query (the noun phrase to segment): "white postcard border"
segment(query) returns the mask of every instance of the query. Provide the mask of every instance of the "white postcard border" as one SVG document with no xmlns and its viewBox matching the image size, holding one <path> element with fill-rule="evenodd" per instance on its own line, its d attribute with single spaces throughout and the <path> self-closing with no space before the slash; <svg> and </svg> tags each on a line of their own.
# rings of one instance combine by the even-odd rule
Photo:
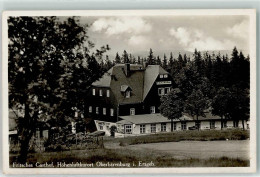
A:
<svg viewBox="0 0 260 177">
<path fill-rule="evenodd" d="M 257 165 L 256 162 L 257 157 L 256 146 L 256 71 L 256 9 L 194 9 L 190 10 L 186 9 L 183 10 L 90 10 L 84 11 L 80 10 L 72 11 L 63 10 L 51 11 L 4 11 L 2 17 L 2 51 L 3 55 L 2 59 L 2 79 L 3 107 L 2 117 L 3 119 L 2 131 L 3 137 L 3 170 L 5 174 L 153 174 L 192 173 L 255 173 Z M 250 18 L 250 167 L 220 167 L 214 168 L 210 167 L 182 168 L 173 168 L 169 167 L 163 168 L 102 168 L 102 170 L 99 168 L 28 168 L 10 168 L 9 163 L 8 129 L 8 31 L 7 18 L 10 16 L 166 16 L 164 15 L 170 16 L 171 15 L 176 16 L 180 15 L 184 16 L 199 15 L 248 15 Z"/>
</svg>

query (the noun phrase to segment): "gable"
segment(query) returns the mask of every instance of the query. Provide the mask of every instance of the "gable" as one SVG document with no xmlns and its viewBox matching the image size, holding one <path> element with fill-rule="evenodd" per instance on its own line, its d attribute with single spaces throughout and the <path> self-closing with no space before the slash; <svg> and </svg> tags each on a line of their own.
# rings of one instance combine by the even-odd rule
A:
<svg viewBox="0 0 260 177">
<path fill-rule="evenodd" d="M 163 69 L 160 65 L 148 65 L 145 71 L 144 78 L 144 85 L 143 98 L 143 102 L 151 89 L 159 74 L 168 74 L 168 72 Z"/>
</svg>

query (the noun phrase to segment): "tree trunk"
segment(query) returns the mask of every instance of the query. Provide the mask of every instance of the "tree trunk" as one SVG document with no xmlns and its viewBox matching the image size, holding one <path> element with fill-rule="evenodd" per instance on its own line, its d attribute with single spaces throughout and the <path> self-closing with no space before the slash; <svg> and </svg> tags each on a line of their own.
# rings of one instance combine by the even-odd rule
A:
<svg viewBox="0 0 260 177">
<path fill-rule="evenodd" d="M 26 163 L 29 147 L 29 143 L 31 139 L 36 128 L 36 118 L 37 114 L 36 112 L 32 115 L 34 116 L 30 116 L 30 109 L 28 104 L 25 104 L 25 115 L 22 121 L 19 126 L 20 126 L 21 132 L 20 145 L 21 143 L 19 157 L 18 156 L 18 161 L 21 163 Z"/>
<path fill-rule="evenodd" d="M 242 119 L 242 124 L 243 130 L 245 130 L 244 123 L 244 119 Z"/>
<path fill-rule="evenodd" d="M 198 125 L 199 121 L 198 120 L 198 115 L 196 115 L 197 119 L 197 127 L 199 132 L 200 128 Z"/>
<path fill-rule="evenodd" d="M 171 119 L 171 132 L 173 132 L 173 119 Z"/>
<path fill-rule="evenodd" d="M 221 131 L 223 128 L 223 116 L 221 116 Z"/>
<path fill-rule="evenodd" d="M 20 145 L 21 145 L 20 148 L 20 153 L 18 158 L 18 162 L 23 164 L 26 163 L 27 159 L 28 152 L 29 148 L 29 144 L 31 137 L 32 136 L 28 137 L 30 136 L 26 136 L 19 142 L 21 142 Z M 22 136 L 24 136 L 23 134 Z"/>
</svg>

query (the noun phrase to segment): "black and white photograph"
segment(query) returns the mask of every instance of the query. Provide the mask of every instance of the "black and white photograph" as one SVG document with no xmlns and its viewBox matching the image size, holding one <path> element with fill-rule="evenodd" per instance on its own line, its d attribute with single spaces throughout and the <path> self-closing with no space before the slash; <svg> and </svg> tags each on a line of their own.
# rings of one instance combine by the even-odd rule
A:
<svg viewBox="0 0 260 177">
<path fill-rule="evenodd" d="M 3 127 L 4 171 L 9 174 L 21 173 L 56 174 L 152 173 L 188 173 L 196 172 L 219 173 L 247 173 L 256 171 L 256 13 L 254 9 L 213 10 L 157 10 L 49 11 L 6 11 L 3 15 L 3 74 L 4 84 Z"/>
</svg>

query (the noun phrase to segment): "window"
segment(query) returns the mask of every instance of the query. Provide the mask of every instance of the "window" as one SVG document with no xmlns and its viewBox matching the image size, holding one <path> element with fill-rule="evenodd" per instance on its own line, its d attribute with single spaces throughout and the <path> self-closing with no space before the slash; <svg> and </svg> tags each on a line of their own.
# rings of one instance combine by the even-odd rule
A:
<svg viewBox="0 0 260 177">
<path fill-rule="evenodd" d="M 164 74 L 164 78 L 168 78 L 168 75 L 166 74 Z"/>
<path fill-rule="evenodd" d="M 164 95 L 164 88 L 158 88 L 158 95 Z"/>
<path fill-rule="evenodd" d="M 99 96 L 102 96 L 103 94 L 103 92 L 101 88 L 99 91 Z"/>
<path fill-rule="evenodd" d="M 130 111 L 130 115 L 135 115 L 135 108 L 131 108 Z"/>
<path fill-rule="evenodd" d="M 106 115 L 106 108 L 103 108 L 103 115 Z"/>
<path fill-rule="evenodd" d="M 151 124 L 151 133 L 155 133 L 156 131 L 156 124 Z"/>
<path fill-rule="evenodd" d="M 141 125 L 140 126 L 140 133 L 143 134 L 145 133 L 145 124 Z"/>
<path fill-rule="evenodd" d="M 92 113 L 92 106 L 89 106 L 89 113 Z"/>
<path fill-rule="evenodd" d="M 99 107 L 96 107 L 96 114 L 99 114 Z"/>
<path fill-rule="evenodd" d="M 78 117 L 78 112 L 76 111 L 74 116 L 77 117 Z"/>
<path fill-rule="evenodd" d="M 160 75 L 160 78 L 163 78 L 163 75 Z"/>
<path fill-rule="evenodd" d="M 166 123 L 161 123 L 161 130 L 162 132 L 166 132 Z"/>
<path fill-rule="evenodd" d="M 215 121 L 210 121 L 210 129 L 215 129 Z"/>
<path fill-rule="evenodd" d="M 132 125 L 125 125 L 125 133 L 128 134 L 132 134 Z"/>
<path fill-rule="evenodd" d="M 186 122 L 181 122 L 181 130 L 186 130 L 187 127 Z"/>
<path fill-rule="evenodd" d="M 126 98 L 130 98 L 130 91 L 126 91 Z"/>
<path fill-rule="evenodd" d="M 107 90 L 107 92 L 106 96 L 109 97 L 110 97 L 110 90 Z"/>
<path fill-rule="evenodd" d="M 177 122 L 174 122 L 173 126 L 173 130 L 177 130 Z"/>
<path fill-rule="evenodd" d="M 165 90 L 165 94 L 168 94 L 170 91 L 170 87 L 166 87 Z"/>
<path fill-rule="evenodd" d="M 92 91 L 92 95 L 95 95 L 95 89 L 93 87 Z"/>
<path fill-rule="evenodd" d="M 112 107 L 110 110 L 110 116 L 114 116 L 114 109 Z"/>
<path fill-rule="evenodd" d="M 153 114 L 155 113 L 155 106 L 151 106 L 150 109 L 150 113 Z"/>
</svg>

